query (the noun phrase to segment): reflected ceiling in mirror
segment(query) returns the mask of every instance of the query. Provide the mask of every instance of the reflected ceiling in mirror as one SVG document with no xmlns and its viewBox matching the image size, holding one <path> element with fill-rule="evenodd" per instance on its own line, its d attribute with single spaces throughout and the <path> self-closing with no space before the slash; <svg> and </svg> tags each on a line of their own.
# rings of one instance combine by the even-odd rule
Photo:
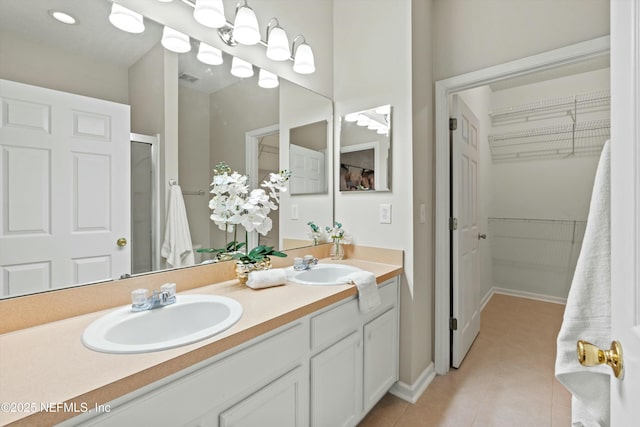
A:
<svg viewBox="0 0 640 427">
<path fill-rule="evenodd" d="M 290 129 L 289 142 L 289 155 L 290 169 L 292 173 L 290 189 L 292 195 L 311 194 L 323 194 L 327 192 L 327 181 L 328 177 L 327 166 L 327 143 L 328 121 L 320 121 Z"/>
<path fill-rule="evenodd" d="M 383 105 L 371 109 L 350 113 L 342 117 L 340 136 L 340 172 L 339 191 L 365 192 L 372 191 L 391 191 L 391 163 L 392 109 L 390 105 Z"/>
<path fill-rule="evenodd" d="M 280 86 L 267 89 L 259 86 L 259 68 L 252 67 L 254 74 L 251 78 L 241 79 L 230 74 L 231 56 L 224 54 L 222 65 L 206 64 L 197 59 L 201 43 L 191 38 L 191 50 L 187 55 L 165 51 L 160 45 L 162 26 L 146 18 L 144 32 L 137 34 L 126 33 L 114 27 L 108 19 L 112 4 L 109 0 L 56 0 L 55 7 L 76 17 L 78 25 L 66 25 L 53 20 L 47 11 L 53 6 L 51 0 L 31 0 L 19 2 L 0 1 L 0 79 L 128 105 L 131 109 L 131 131 L 143 135 L 160 135 L 156 153 L 162 161 L 152 167 L 157 193 L 156 210 L 131 211 L 131 224 L 141 217 L 148 223 L 157 222 L 149 248 L 159 260 L 160 244 L 164 234 L 165 205 L 170 179 L 182 187 L 194 247 L 220 247 L 226 240 L 209 218 L 209 188 L 215 163 L 225 161 L 239 172 L 248 174 L 245 142 L 248 133 L 260 129 L 278 127 L 279 122 L 295 123 L 305 119 L 294 118 L 295 109 L 288 108 L 286 115 L 279 111 L 283 83 L 287 86 L 287 95 L 305 99 L 316 98 L 331 109 L 331 100 L 281 79 Z M 0 298 L 81 284 L 73 280 L 20 291 L 9 291 L 5 285 L 0 290 Z M 273 161 L 278 162 L 277 150 L 282 143 L 277 133 L 264 140 Z M 130 268 L 132 273 L 167 268 L 161 260 L 136 269 Z M 127 235 L 128 247 L 142 246 L 135 234 Z M 127 272 L 112 269 L 108 275 L 103 275 L 100 280 L 119 277 Z M 301 230 L 284 237 L 302 240 L 306 236 Z M 51 197 L 69 190 L 51 185 Z M 333 204 L 325 203 L 327 217 L 332 218 Z M 6 273 L 10 263 L 3 262 L 0 255 L 0 269 Z M 8 146 L 10 142 L 0 134 L 0 146 Z M 281 211 L 290 212 L 288 206 L 280 205 Z M 261 169 L 256 175 L 266 173 Z"/>
</svg>

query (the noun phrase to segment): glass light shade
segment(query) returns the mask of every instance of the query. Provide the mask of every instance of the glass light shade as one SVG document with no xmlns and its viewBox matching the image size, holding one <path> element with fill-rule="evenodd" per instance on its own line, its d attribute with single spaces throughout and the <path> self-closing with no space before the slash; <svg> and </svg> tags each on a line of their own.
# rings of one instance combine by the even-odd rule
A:
<svg viewBox="0 0 640 427">
<path fill-rule="evenodd" d="M 198 60 L 206 64 L 213 65 L 219 65 L 223 63 L 223 59 L 221 50 L 205 43 L 200 41 L 197 57 Z"/>
<path fill-rule="evenodd" d="M 196 0 L 193 14 L 196 21 L 205 26 L 211 28 L 222 28 L 226 23 L 226 19 L 224 13 L 224 6 L 222 0 Z"/>
<path fill-rule="evenodd" d="M 171 51 L 179 53 L 183 53 L 187 52 L 191 50 L 191 45 L 188 36 L 170 27 L 164 26 L 163 33 L 161 43 L 165 48 Z"/>
<path fill-rule="evenodd" d="M 239 78 L 247 78 L 253 76 L 254 72 L 253 71 L 253 66 L 248 62 L 234 56 L 232 60 L 231 71 L 230 69 L 231 74 Z"/>
<path fill-rule="evenodd" d="M 278 76 L 264 69 L 260 69 L 259 76 L 258 85 L 263 88 L 274 88 L 279 85 Z"/>
<path fill-rule="evenodd" d="M 57 21 L 64 24 L 70 25 L 74 25 L 78 22 L 76 18 L 67 13 L 61 11 L 55 10 L 49 10 L 48 12 L 50 15 L 52 17 Z"/>
<path fill-rule="evenodd" d="M 288 38 L 283 28 L 276 26 L 271 29 L 268 36 L 268 41 L 266 55 L 269 59 L 276 61 L 283 61 L 289 59 L 291 55 Z"/>
<path fill-rule="evenodd" d="M 311 47 L 305 43 L 301 43 L 297 48 L 295 52 L 293 70 L 300 74 L 310 74 L 315 72 L 315 66 L 313 53 Z"/>
<path fill-rule="evenodd" d="M 253 10 L 249 7 L 245 5 L 240 7 L 237 11 L 234 24 L 233 37 L 238 43 L 245 45 L 256 45 L 260 40 L 260 33 L 257 18 Z"/>
<path fill-rule="evenodd" d="M 350 122 L 357 122 L 359 114 L 360 113 L 350 113 L 345 116 L 345 121 Z"/>
<path fill-rule="evenodd" d="M 113 2 L 109 19 L 110 23 L 120 30 L 131 33 L 142 33 L 145 28 L 143 21 L 143 16 L 140 14 Z"/>
<path fill-rule="evenodd" d="M 370 122 L 367 127 L 367 129 L 372 130 L 376 130 L 376 131 L 382 127 L 382 125 L 376 121 L 374 120 L 370 120 Z"/>
<path fill-rule="evenodd" d="M 381 126 L 383 127 L 378 128 L 376 132 L 378 133 L 376 134 L 383 134 L 388 135 L 388 128 L 385 126 Z"/>
<path fill-rule="evenodd" d="M 359 114 L 356 124 L 359 126 L 368 126 L 370 122 L 370 119 L 366 116 L 362 114 Z"/>
</svg>

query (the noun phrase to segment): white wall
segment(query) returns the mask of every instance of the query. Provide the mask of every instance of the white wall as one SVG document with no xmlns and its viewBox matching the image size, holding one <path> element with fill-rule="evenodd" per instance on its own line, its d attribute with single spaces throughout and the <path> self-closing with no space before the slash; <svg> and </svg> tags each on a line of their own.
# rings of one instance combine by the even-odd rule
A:
<svg viewBox="0 0 640 427">
<path fill-rule="evenodd" d="M 439 80 L 561 47 L 609 34 L 609 0 L 435 0 L 433 27 L 435 34 L 434 79 Z"/>
<path fill-rule="evenodd" d="M 47 88 L 127 104 L 128 102 L 128 71 L 126 66 L 104 62 L 78 55 L 72 52 L 50 47 L 24 39 L 11 33 L 0 32 L 0 78 Z"/>
<path fill-rule="evenodd" d="M 185 195 L 184 198 L 191 235 L 192 243 L 206 248 L 210 247 L 210 212 L 208 206 L 211 177 L 210 154 L 209 95 L 180 86 L 178 110 L 179 118 L 179 182 L 183 192 L 191 192 L 204 191 L 205 195 Z"/>
<path fill-rule="evenodd" d="M 430 277 L 421 277 L 414 282 L 413 227 L 412 86 L 412 36 L 411 32 L 412 4 L 410 0 L 381 0 L 373 2 L 364 0 L 334 0 L 334 97 L 336 118 L 355 112 L 390 103 L 393 107 L 392 154 L 392 191 L 371 193 L 337 192 L 335 196 L 335 217 L 353 237 L 355 244 L 401 249 L 405 251 L 405 272 L 402 276 L 400 378 L 403 382 L 411 384 L 424 369 L 432 358 L 429 347 L 429 337 L 424 325 L 415 322 L 417 312 L 423 312 L 428 322 L 428 308 L 422 304 L 428 300 L 426 295 L 418 301 L 416 288 L 429 286 Z M 392 224 L 380 224 L 378 211 L 381 203 L 392 204 Z M 339 158 L 336 152 L 334 164 L 338 164 Z M 335 133 L 339 136 L 339 125 Z"/>
</svg>

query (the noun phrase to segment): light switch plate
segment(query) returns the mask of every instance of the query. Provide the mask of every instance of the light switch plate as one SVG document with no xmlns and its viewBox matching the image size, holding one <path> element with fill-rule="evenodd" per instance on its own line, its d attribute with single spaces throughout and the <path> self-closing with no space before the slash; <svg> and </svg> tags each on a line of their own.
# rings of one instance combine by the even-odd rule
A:
<svg viewBox="0 0 640 427">
<path fill-rule="evenodd" d="M 298 220 L 299 218 L 299 214 L 298 205 L 296 204 L 292 204 L 291 207 L 291 219 L 294 220 Z"/>
<path fill-rule="evenodd" d="M 379 207 L 379 222 L 382 224 L 390 224 L 391 222 L 391 204 L 380 204 Z"/>
</svg>

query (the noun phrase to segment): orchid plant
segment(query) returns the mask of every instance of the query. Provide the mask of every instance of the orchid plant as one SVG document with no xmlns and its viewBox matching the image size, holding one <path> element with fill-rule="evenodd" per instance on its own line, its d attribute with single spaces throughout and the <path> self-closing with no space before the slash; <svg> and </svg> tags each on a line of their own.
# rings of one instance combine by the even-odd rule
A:
<svg viewBox="0 0 640 427">
<path fill-rule="evenodd" d="M 260 188 L 249 191 L 248 177 L 232 170 L 225 162 L 221 162 L 216 165 L 210 191 L 213 196 L 209 203 L 209 207 L 212 212 L 210 219 L 227 235 L 233 232 L 234 240 L 223 249 L 230 251 L 236 251 L 244 246 L 245 254 L 237 257 L 247 256 L 251 252 L 247 252 L 246 242 L 249 232 L 256 231 L 265 237 L 271 229 L 273 224 L 268 215 L 273 210 L 278 210 L 279 194 L 287 191 L 286 184 L 292 174 L 285 170 L 275 173 L 271 173 L 268 180 L 263 181 Z M 239 225 L 245 229 L 245 245 L 237 242 L 237 232 Z M 200 250 L 204 252 L 213 252 L 219 250 Z M 277 251 L 271 250 L 269 254 L 275 255 Z"/>
</svg>

